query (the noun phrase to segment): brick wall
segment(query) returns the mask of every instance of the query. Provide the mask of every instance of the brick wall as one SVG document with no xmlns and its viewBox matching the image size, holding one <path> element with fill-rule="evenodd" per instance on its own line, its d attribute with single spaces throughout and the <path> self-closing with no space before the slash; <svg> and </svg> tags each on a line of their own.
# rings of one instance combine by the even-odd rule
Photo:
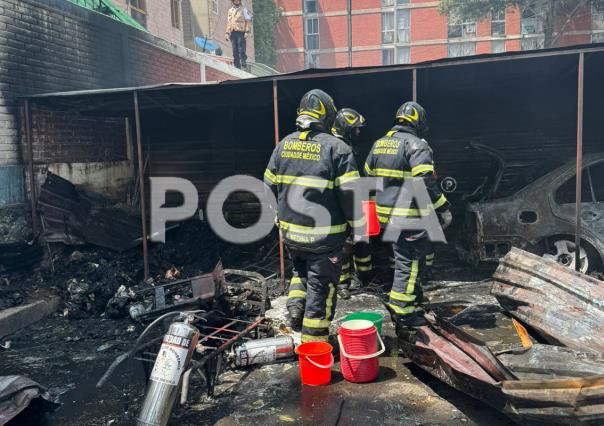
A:
<svg viewBox="0 0 604 426">
<path fill-rule="evenodd" d="M 0 5 L 0 167 L 22 164 L 18 141 L 19 97 L 38 93 L 118 87 L 176 82 L 205 82 L 204 69 L 212 73 L 210 66 L 203 65 L 205 56 L 138 30 L 103 15 L 78 6 L 64 0 L 1 0 Z M 241 78 L 244 74 L 233 68 L 233 73 L 221 66 L 221 73 L 213 75 L 211 79 Z M 0 181 L 0 187 L 5 186 L 6 182 Z"/>
<path fill-rule="evenodd" d="M 126 130 L 125 119 L 88 117 L 72 113 L 45 110 L 34 108 L 31 115 L 32 119 L 31 127 L 32 137 L 36 142 L 33 146 L 33 156 L 34 164 L 67 163 L 80 163 L 114 161 L 127 160 Z M 27 147 L 22 139 L 22 146 L 23 152 L 27 152 Z M 20 130 L 24 135 L 24 127 Z"/>
</svg>

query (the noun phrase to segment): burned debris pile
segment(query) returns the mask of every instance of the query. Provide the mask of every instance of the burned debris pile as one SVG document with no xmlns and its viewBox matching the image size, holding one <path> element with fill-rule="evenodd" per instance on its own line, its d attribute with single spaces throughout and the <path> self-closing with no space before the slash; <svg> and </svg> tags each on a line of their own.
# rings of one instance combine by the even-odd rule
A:
<svg viewBox="0 0 604 426">
<path fill-rule="evenodd" d="M 493 284 L 486 282 L 474 287 L 476 298 L 464 292 L 458 297 L 459 287 L 450 287 L 448 298 L 443 288 L 427 294 L 434 303 L 432 313 L 426 315 L 427 325 L 420 328 L 414 337 L 402 342 L 406 355 L 419 366 L 451 386 L 484 402 L 501 411 L 520 424 L 601 424 L 604 418 L 604 358 L 602 344 L 602 302 L 604 298 L 604 283 L 566 268 L 551 260 L 541 258 L 518 249 L 513 249 L 502 261 L 494 276 Z M 531 326 L 526 329 L 519 321 Z M 492 296 L 485 294 L 490 288 Z"/>
</svg>

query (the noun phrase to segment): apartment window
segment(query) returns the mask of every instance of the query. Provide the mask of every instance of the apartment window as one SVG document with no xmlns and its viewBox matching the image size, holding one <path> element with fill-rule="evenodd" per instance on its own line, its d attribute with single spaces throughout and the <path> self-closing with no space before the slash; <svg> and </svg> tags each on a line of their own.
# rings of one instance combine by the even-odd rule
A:
<svg viewBox="0 0 604 426">
<path fill-rule="evenodd" d="M 522 13 L 521 24 L 521 33 L 526 35 L 527 34 L 539 34 L 543 33 L 543 23 L 538 14 L 532 6 L 528 6 L 523 9 Z"/>
<path fill-rule="evenodd" d="M 319 33 L 319 18 L 310 18 L 305 20 L 305 34 L 306 50 L 317 50 L 320 48 Z"/>
<path fill-rule="evenodd" d="M 448 25 L 448 38 L 463 38 L 474 37 L 476 34 L 476 22 L 462 22 L 456 19 L 452 19 Z"/>
<path fill-rule="evenodd" d="M 470 56 L 475 54 L 475 42 L 466 42 L 464 43 L 452 43 L 448 45 L 448 57 L 457 57 Z"/>
<path fill-rule="evenodd" d="M 387 43 L 393 43 L 395 38 L 394 21 L 394 12 L 387 12 L 382 14 L 382 43 L 386 44 Z"/>
<path fill-rule="evenodd" d="M 218 14 L 218 0 L 211 0 L 211 9 L 212 13 L 217 14 Z"/>
<path fill-rule="evenodd" d="M 307 13 L 317 13 L 318 9 L 317 0 L 304 0 L 304 12 Z"/>
<path fill-rule="evenodd" d="M 461 38 L 462 36 L 462 28 L 461 21 L 458 19 L 454 17 L 450 17 L 448 24 L 448 38 Z"/>
<path fill-rule="evenodd" d="M 504 9 L 499 11 L 492 14 L 491 19 L 491 35 L 505 35 L 505 20 L 506 10 Z"/>
<path fill-rule="evenodd" d="M 592 43 L 604 43 L 604 33 L 595 33 L 593 34 L 592 35 Z"/>
<path fill-rule="evenodd" d="M 381 3 L 382 7 L 390 7 L 394 6 L 395 2 L 395 0 L 382 0 Z"/>
<path fill-rule="evenodd" d="M 181 27 L 181 9 L 180 0 L 170 0 L 171 8 L 171 17 L 172 27 L 178 29 L 182 28 Z"/>
<path fill-rule="evenodd" d="M 502 53 L 506 51 L 505 42 L 505 40 L 492 40 L 491 45 L 492 53 Z"/>
<path fill-rule="evenodd" d="M 385 48 L 387 49 L 382 49 L 382 64 L 385 65 L 390 65 L 394 64 L 395 56 L 395 49 L 393 48 Z"/>
<path fill-rule="evenodd" d="M 410 62 L 410 48 L 408 47 L 397 47 L 396 50 L 396 63 L 399 64 L 409 64 Z"/>
<path fill-rule="evenodd" d="M 397 42 L 409 42 L 410 38 L 410 11 L 407 9 L 402 9 L 396 11 L 397 17 Z"/>
<path fill-rule="evenodd" d="M 409 4 L 409 0 L 397 0 L 397 5 L 400 5 Z"/>
<path fill-rule="evenodd" d="M 317 52 L 308 52 L 305 56 L 306 64 L 306 68 L 320 68 L 320 54 Z"/>
<path fill-rule="evenodd" d="M 131 9 L 136 9 L 141 12 L 146 13 L 146 5 L 145 0 L 130 0 L 130 5 Z"/>
<path fill-rule="evenodd" d="M 532 37 L 528 38 L 525 38 L 521 39 L 521 50 L 534 50 L 543 49 L 544 47 L 544 37 Z"/>
<path fill-rule="evenodd" d="M 141 25 L 146 27 L 147 12 L 146 7 L 146 0 L 129 0 L 130 8 L 130 13 L 131 17 L 137 21 Z"/>
</svg>

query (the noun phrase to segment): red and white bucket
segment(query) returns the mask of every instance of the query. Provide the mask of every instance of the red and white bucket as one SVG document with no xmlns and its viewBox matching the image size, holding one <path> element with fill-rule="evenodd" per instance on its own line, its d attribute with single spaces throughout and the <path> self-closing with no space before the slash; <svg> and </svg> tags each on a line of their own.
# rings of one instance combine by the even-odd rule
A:
<svg viewBox="0 0 604 426">
<path fill-rule="evenodd" d="M 376 379 L 379 373 L 379 356 L 385 352 L 385 346 L 374 325 L 371 321 L 365 320 L 350 320 L 342 323 L 338 331 L 338 340 L 340 348 L 341 360 L 341 371 L 343 376 L 347 381 L 355 383 L 361 383 L 370 382 Z M 379 342 L 382 349 L 378 350 L 378 342 Z"/>
</svg>

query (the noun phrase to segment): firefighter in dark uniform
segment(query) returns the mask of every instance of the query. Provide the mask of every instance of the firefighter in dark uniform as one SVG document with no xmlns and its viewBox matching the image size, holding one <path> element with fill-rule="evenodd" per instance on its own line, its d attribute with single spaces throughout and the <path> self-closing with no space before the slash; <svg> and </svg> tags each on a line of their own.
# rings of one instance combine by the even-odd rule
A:
<svg viewBox="0 0 604 426">
<path fill-rule="evenodd" d="M 342 247 L 352 228 L 362 229 L 366 223 L 363 215 L 355 220 L 353 204 L 353 193 L 343 188 L 359 179 L 359 174 L 352 150 L 347 144 L 329 133 L 337 112 L 332 98 L 323 91 L 315 89 L 305 94 L 301 101 L 296 122 L 297 131 L 285 137 L 274 150 L 264 175 L 265 182 L 276 194 L 278 223 L 293 263 L 293 277 L 290 283 L 287 306 L 290 325 L 295 329 L 302 327 L 301 342 L 318 341 L 328 341 L 329 328 L 335 312 L 337 299 L 336 288 L 341 270 Z"/>
<path fill-rule="evenodd" d="M 403 230 L 405 218 L 418 217 L 422 214 L 423 207 L 415 205 L 415 208 L 400 208 L 395 205 L 405 178 L 412 177 L 423 178 L 432 203 L 432 207 L 438 215 L 444 229 L 451 223 L 452 216 L 449 210 L 449 204 L 436 181 L 432 150 L 427 141 L 423 139 L 428 129 L 428 122 L 425 110 L 416 102 L 407 102 L 397 110 L 395 126 L 383 137 L 375 142 L 366 161 L 365 168 L 366 175 L 384 178 L 384 190 L 377 193 L 376 210 L 380 223 L 384 226 L 390 223 L 401 223 L 403 229 L 393 247 L 395 268 L 392 288 L 389 295 L 388 306 L 397 326 L 397 330 L 404 332 L 424 324 L 423 311 L 420 307 L 422 294 L 421 289 L 421 282 L 424 276 L 426 256 L 432 252 L 432 245 L 424 232 Z"/>
<path fill-rule="evenodd" d="M 351 236 L 346 241 L 343 249 L 342 266 L 342 271 L 339 279 L 338 288 L 338 296 L 344 299 L 350 299 L 350 294 L 349 290 L 354 270 L 361 283 L 365 284 L 369 281 L 373 267 L 370 246 L 367 242 L 360 242 L 354 244 Z M 354 109 L 344 108 L 337 113 L 331 133 L 351 146 L 358 164 L 358 156 L 355 148 L 359 141 L 361 128 L 366 126 L 366 121 L 364 117 Z"/>
</svg>

